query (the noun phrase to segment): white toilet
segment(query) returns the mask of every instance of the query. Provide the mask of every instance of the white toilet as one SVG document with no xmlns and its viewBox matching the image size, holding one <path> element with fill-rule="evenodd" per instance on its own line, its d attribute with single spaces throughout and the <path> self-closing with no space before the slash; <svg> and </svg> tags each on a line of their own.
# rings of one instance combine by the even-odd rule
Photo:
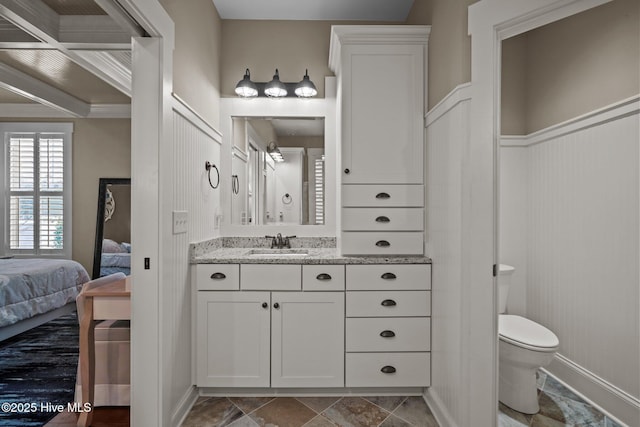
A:
<svg viewBox="0 0 640 427">
<path fill-rule="evenodd" d="M 516 269 L 511 266 L 500 264 L 499 269 L 499 380 L 499 400 L 505 405 L 519 412 L 527 414 L 536 414 L 539 410 L 536 382 L 536 369 L 549 365 L 559 347 L 559 340 L 553 332 L 543 326 L 521 316 L 505 314 L 507 297 L 512 274 Z"/>
</svg>

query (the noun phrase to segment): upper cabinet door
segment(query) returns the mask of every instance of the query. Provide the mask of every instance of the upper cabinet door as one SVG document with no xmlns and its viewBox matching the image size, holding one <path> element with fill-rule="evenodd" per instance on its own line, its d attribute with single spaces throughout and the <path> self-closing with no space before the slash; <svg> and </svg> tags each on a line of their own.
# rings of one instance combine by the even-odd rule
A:
<svg viewBox="0 0 640 427">
<path fill-rule="evenodd" d="M 398 184 L 423 184 L 423 156 L 424 66 L 424 46 L 413 45 L 382 44 L 378 45 L 351 45 L 343 47 L 342 60 L 342 180 L 342 184 L 368 184 L 375 183 Z"/>
</svg>

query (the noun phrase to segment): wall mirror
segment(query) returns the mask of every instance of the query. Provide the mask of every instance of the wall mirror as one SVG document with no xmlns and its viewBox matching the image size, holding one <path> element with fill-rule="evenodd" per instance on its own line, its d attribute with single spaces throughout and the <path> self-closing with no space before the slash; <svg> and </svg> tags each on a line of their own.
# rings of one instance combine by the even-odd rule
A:
<svg viewBox="0 0 640 427">
<path fill-rule="evenodd" d="M 324 117 L 233 117 L 232 151 L 231 222 L 235 225 L 323 225 L 325 217 L 325 197 L 324 184 L 325 180 Z"/>
<path fill-rule="evenodd" d="M 223 138 L 221 149 L 221 160 L 222 236 L 263 236 L 279 232 L 299 236 L 335 236 L 337 187 L 336 168 L 337 160 L 335 97 L 335 77 L 326 77 L 325 82 L 325 99 L 302 99 L 291 98 L 279 99 L 259 98 L 250 100 L 234 98 L 221 98 L 221 120 L 220 127 Z M 279 154 L 282 161 L 277 160 Z"/>
<path fill-rule="evenodd" d="M 96 237 L 94 249 L 94 256 L 92 278 L 96 278 L 115 273 L 120 272 L 130 275 L 131 268 L 130 264 L 131 254 L 131 187 L 129 178 L 100 178 L 99 183 L 98 204 L 96 224 Z"/>
</svg>

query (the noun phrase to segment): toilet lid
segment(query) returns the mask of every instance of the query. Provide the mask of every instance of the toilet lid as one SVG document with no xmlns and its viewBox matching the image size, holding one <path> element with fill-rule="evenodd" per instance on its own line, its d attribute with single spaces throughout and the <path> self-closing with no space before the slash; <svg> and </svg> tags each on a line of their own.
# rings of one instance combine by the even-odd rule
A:
<svg viewBox="0 0 640 427">
<path fill-rule="evenodd" d="M 553 348 L 559 346 L 559 341 L 557 337 L 553 332 L 541 325 L 523 317 L 515 315 L 499 315 L 499 333 L 500 337 L 515 343 L 520 343 L 527 346 L 539 348 Z"/>
</svg>

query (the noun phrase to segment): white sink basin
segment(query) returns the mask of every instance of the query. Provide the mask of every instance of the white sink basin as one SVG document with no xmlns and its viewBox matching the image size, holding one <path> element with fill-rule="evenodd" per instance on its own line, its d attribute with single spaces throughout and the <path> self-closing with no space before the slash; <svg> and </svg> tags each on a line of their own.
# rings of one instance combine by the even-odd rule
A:
<svg viewBox="0 0 640 427">
<path fill-rule="evenodd" d="M 287 258 L 304 257 L 309 255 L 308 250 L 306 249 L 251 249 L 245 254 L 252 257 L 271 258 Z"/>
</svg>

